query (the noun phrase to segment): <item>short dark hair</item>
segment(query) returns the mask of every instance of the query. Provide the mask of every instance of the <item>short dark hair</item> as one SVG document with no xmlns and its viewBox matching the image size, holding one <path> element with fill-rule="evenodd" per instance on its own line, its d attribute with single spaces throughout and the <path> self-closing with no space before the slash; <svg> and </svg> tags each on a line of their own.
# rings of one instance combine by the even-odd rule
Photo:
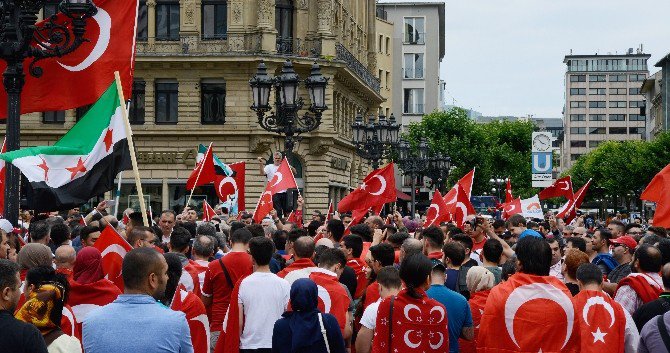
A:
<svg viewBox="0 0 670 353">
<path fill-rule="evenodd" d="M 269 264 L 271 259 L 274 252 L 274 245 L 271 240 L 265 237 L 253 237 L 249 242 L 249 251 L 256 264 L 260 266 L 264 266 Z"/>
<path fill-rule="evenodd" d="M 620 231 L 622 231 L 623 232 L 625 228 L 626 227 L 624 223 L 618 220 L 614 219 L 609 222 L 610 225 L 614 225 L 618 227 Z"/>
<path fill-rule="evenodd" d="M 168 280 L 166 286 L 165 294 L 162 301 L 167 306 L 167 302 L 173 298 L 178 286 L 179 281 L 181 277 L 183 270 L 180 257 L 174 253 L 165 253 L 163 255 L 166 261 L 168 269 L 167 268 Z"/>
<path fill-rule="evenodd" d="M 30 237 L 33 241 L 41 240 L 45 238 L 49 235 L 50 228 L 49 224 L 45 221 L 32 222 L 29 227 Z"/>
<path fill-rule="evenodd" d="M 330 267 L 339 264 L 343 267 L 346 265 L 346 258 L 344 253 L 340 249 L 334 248 L 326 248 L 320 252 L 318 258 L 318 262 L 320 266 Z"/>
<path fill-rule="evenodd" d="M 369 242 L 373 241 L 372 240 L 373 233 L 371 228 L 367 225 L 363 223 L 362 224 L 358 224 L 350 227 L 350 230 L 351 234 L 357 235 L 361 237 L 364 241 Z"/>
<path fill-rule="evenodd" d="M 152 233 L 153 233 L 153 229 L 149 227 L 141 226 L 135 226 L 127 236 L 127 241 L 132 245 L 138 240 L 145 240 L 147 232 Z"/>
<path fill-rule="evenodd" d="M 387 237 L 387 241 L 391 243 L 394 246 L 398 247 L 402 246 L 403 242 L 410 237 L 408 233 L 406 232 L 397 232 L 393 234 L 392 234 Z"/>
<path fill-rule="evenodd" d="M 660 250 L 662 258 L 662 263 L 665 264 L 669 262 L 670 262 L 670 240 L 665 238 L 661 238 L 658 244 L 657 248 Z"/>
<path fill-rule="evenodd" d="M 214 236 L 216 232 L 216 229 L 214 225 L 210 223 L 203 223 L 199 225 L 198 225 L 196 229 L 196 235 L 205 235 Z"/>
<path fill-rule="evenodd" d="M 586 252 L 586 242 L 583 238 L 576 236 L 571 237 L 567 238 L 566 243 L 572 243 L 572 247 L 576 248 L 583 252 Z"/>
<path fill-rule="evenodd" d="M 465 248 L 472 250 L 472 249 L 474 245 L 472 238 L 471 239 L 468 235 L 462 234 L 456 234 L 451 237 L 453 241 L 461 243 Z"/>
<path fill-rule="evenodd" d="M 303 236 L 308 236 L 307 232 L 303 229 L 298 228 L 294 228 L 288 233 L 287 242 L 295 243 L 294 242 L 299 238 Z"/>
<path fill-rule="evenodd" d="M 402 287 L 402 281 L 400 277 L 398 269 L 393 266 L 386 266 L 381 269 L 376 275 L 376 280 L 382 287 L 387 288 L 398 289 Z"/>
<path fill-rule="evenodd" d="M 549 244 L 543 239 L 535 237 L 524 237 L 517 242 L 516 247 L 516 254 L 518 259 L 521 264 L 523 273 L 544 276 L 548 276 L 551 265 L 552 255 Z"/>
<path fill-rule="evenodd" d="M 19 281 L 16 276 L 19 271 L 19 265 L 7 259 L 0 259 L 0 292 L 7 288 L 7 287 L 16 288 Z"/>
<path fill-rule="evenodd" d="M 233 234 L 236 230 L 247 227 L 246 226 L 246 224 L 242 222 L 238 221 L 233 221 L 230 226 L 230 234 Z"/>
<path fill-rule="evenodd" d="M 505 262 L 501 267 L 501 279 L 505 281 L 507 281 L 512 275 L 516 273 L 516 258 L 511 258 Z"/>
<path fill-rule="evenodd" d="M 170 240 L 169 242 L 171 247 L 173 251 L 178 252 L 182 252 L 189 247 L 191 238 L 191 234 L 188 230 L 183 227 L 179 226 L 175 226 L 170 236 Z"/>
<path fill-rule="evenodd" d="M 154 248 L 141 247 L 132 250 L 127 253 L 123 259 L 122 268 L 122 276 L 124 283 L 126 289 L 140 289 L 151 273 L 156 273 L 159 269 L 161 256 Z"/>
<path fill-rule="evenodd" d="M 128 215 L 129 223 L 131 223 L 133 227 L 140 226 L 144 225 L 143 224 L 143 217 L 141 212 L 137 211 L 133 212 Z"/>
<path fill-rule="evenodd" d="M 356 258 L 360 258 L 363 248 L 363 240 L 360 236 L 353 234 L 352 234 L 343 238 L 345 248 L 352 249 L 352 256 Z"/>
<path fill-rule="evenodd" d="M 647 231 L 651 232 L 659 237 L 663 238 L 667 237 L 667 231 L 666 229 L 662 227 L 658 227 L 652 226 L 647 229 Z"/>
<path fill-rule="evenodd" d="M 624 231 L 626 233 L 628 233 L 629 230 L 633 228 L 640 228 L 641 230 L 643 229 L 642 225 L 635 223 L 630 223 L 625 226 Z"/>
<path fill-rule="evenodd" d="M 496 239 L 489 239 L 484 243 L 482 251 L 484 256 L 486 260 L 494 263 L 499 264 L 503 251 L 503 247 L 500 241 Z"/>
<path fill-rule="evenodd" d="M 312 258 L 314 255 L 315 243 L 312 237 L 304 236 L 297 239 L 294 243 L 294 249 L 296 257 L 305 258 Z"/>
<path fill-rule="evenodd" d="M 252 239 L 254 237 L 263 237 L 265 236 L 265 232 L 262 225 L 254 223 L 254 224 L 247 225 L 246 227 L 252 235 Z"/>
<path fill-rule="evenodd" d="M 337 242 L 341 241 L 342 238 L 345 230 L 345 227 L 342 221 L 338 219 L 332 219 L 327 222 L 326 228 L 331 234 L 334 240 Z"/>
<path fill-rule="evenodd" d="M 374 260 L 379 261 L 382 267 L 391 266 L 395 263 L 395 251 L 392 245 L 385 243 L 380 243 L 369 248 L 369 252 Z"/>
<path fill-rule="evenodd" d="M 312 237 L 315 237 L 318 229 L 322 224 L 322 222 L 315 220 L 313 220 L 308 224 L 307 229 L 308 235 Z"/>
<path fill-rule="evenodd" d="M 640 269 L 645 272 L 652 272 L 656 273 L 660 272 L 662 264 L 662 258 L 660 250 L 650 245 L 646 244 L 641 244 L 636 250 L 634 254 L 636 260 L 638 261 Z"/>
<path fill-rule="evenodd" d="M 576 279 L 585 284 L 601 284 L 603 280 L 603 276 L 602 272 L 598 266 L 594 264 L 590 263 L 584 263 L 577 268 L 576 275 Z"/>
<path fill-rule="evenodd" d="M 464 245 L 457 241 L 453 241 L 445 244 L 442 249 L 444 256 L 450 260 L 454 265 L 459 266 L 464 262 L 466 254 Z"/>
<path fill-rule="evenodd" d="M 272 235 L 272 239 L 274 243 L 277 250 L 285 250 L 286 241 L 287 241 L 288 234 L 289 233 L 284 230 L 275 230 Z"/>
<path fill-rule="evenodd" d="M 80 235 L 80 239 L 83 241 L 87 240 L 89 238 L 90 234 L 95 232 L 99 232 L 100 230 L 98 227 L 94 226 L 87 225 L 81 229 Z"/>
<path fill-rule="evenodd" d="M 199 235 L 194 239 L 193 246 L 193 252 L 197 255 L 203 257 L 211 257 L 215 253 L 217 240 L 213 236 L 209 235 Z"/>
<path fill-rule="evenodd" d="M 605 228 L 600 228 L 595 231 L 599 232 L 600 236 L 601 239 L 605 240 L 606 244 L 609 245 L 611 240 L 613 237 L 613 235 L 610 230 L 609 230 Z"/>
<path fill-rule="evenodd" d="M 165 215 L 163 214 L 168 214 L 172 215 L 175 220 L 176 218 L 176 214 L 173 210 L 167 209 L 162 211 L 160 216 Z M 140 215 L 141 217 L 141 212 Z"/>
<path fill-rule="evenodd" d="M 505 227 L 506 226 L 506 222 L 504 220 L 500 219 L 497 219 L 493 222 L 492 227 L 493 229 L 501 227 Z"/>
<path fill-rule="evenodd" d="M 235 230 L 230 237 L 230 240 L 231 244 L 241 243 L 242 244 L 248 244 L 252 238 L 252 234 L 248 229 L 244 228 L 240 228 L 236 230 Z"/>
<path fill-rule="evenodd" d="M 661 272 L 663 284 L 665 289 L 670 289 L 670 265 L 667 264 L 662 267 L 662 271 Z M 2 289 L 1 287 L 0 290 Z"/>
<path fill-rule="evenodd" d="M 440 228 L 436 226 L 431 226 L 423 230 L 422 234 L 423 238 L 427 240 L 433 248 L 439 248 L 443 246 L 444 240 L 444 234 Z"/>
<path fill-rule="evenodd" d="M 520 223 L 523 227 L 527 225 L 527 222 L 525 218 L 522 214 L 516 214 L 512 216 L 507 220 L 507 224 L 511 226 L 518 226 Z"/>
<path fill-rule="evenodd" d="M 55 245 L 59 245 L 70 239 L 70 228 L 66 225 L 62 223 L 55 223 L 51 228 L 50 235 L 52 240 Z"/>
</svg>

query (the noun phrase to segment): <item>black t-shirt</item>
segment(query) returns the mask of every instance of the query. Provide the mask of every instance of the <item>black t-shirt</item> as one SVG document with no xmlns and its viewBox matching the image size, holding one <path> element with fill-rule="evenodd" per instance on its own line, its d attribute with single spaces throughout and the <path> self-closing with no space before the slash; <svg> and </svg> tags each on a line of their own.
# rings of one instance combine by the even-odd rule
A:
<svg viewBox="0 0 670 353">
<path fill-rule="evenodd" d="M 573 297 L 577 295 L 580 292 L 579 285 L 574 283 L 565 283 L 567 287 L 570 291 Z"/>
<path fill-rule="evenodd" d="M 641 306 L 632 316 L 633 319 L 640 332 L 645 324 L 656 316 L 661 315 L 669 311 L 670 311 L 670 293 L 666 292 L 661 294 L 659 299 L 652 301 Z"/>
<path fill-rule="evenodd" d="M 0 346 L 3 353 L 48 353 L 45 342 L 39 330 L 33 325 L 21 321 L 14 318 L 10 311 L 2 310 L 0 313 Z"/>
<path fill-rule="evenodd" d="M 349 266 L 345 266 L 341 275 L 339 279 L 339 282 L 345 285 L 348 289 L 352 296 L 356 293 L 357 287 L 357 279 L 355 271 Z"/>
</svg>

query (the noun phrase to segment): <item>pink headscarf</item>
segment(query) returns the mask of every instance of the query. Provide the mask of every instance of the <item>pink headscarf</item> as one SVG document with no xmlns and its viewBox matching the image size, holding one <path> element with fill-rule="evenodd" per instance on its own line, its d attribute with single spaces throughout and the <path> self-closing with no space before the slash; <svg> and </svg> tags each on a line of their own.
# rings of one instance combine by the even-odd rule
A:
<svg viewBox="0 0 670 353">
<path fill-rule="evenodd" d="M 73 279 L 80 284 L 87 284 L 92 283 L 104 278 L 101 261 L 102 260 L 100 251 L 96 248 L 88 246 L 81 249 L 77 255 L 75 264 L 73 270 Z"/>
</svg>

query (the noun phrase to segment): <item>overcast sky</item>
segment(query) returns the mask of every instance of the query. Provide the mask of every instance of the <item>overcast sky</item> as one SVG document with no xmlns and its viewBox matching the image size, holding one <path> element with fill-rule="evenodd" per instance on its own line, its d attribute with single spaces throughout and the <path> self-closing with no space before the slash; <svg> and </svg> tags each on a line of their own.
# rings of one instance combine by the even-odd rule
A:
<svg viewBox="0 0 670 353">
<path fill-rule="evenodd" d="M 523 116 L 532 115 L 542 118 L 561 117 L 564 100 L 564 57 L 572 49 L 574 54 L 593 54 L 622 53 L 631 47 L 635 50 L 643 43 L 645 53 L 651 54 L 649 67 L 652 74 L 659 69 L 652 66 L 670 51 L 670 0 L 635 1 L 631 0 L 446 0 L 446 54 L 441 67 L 441 77 L 446 80 L 447 90 L 446 97 L 447 103 L 469 108 L 491 116 L 506 115 Z"/>
</svg>

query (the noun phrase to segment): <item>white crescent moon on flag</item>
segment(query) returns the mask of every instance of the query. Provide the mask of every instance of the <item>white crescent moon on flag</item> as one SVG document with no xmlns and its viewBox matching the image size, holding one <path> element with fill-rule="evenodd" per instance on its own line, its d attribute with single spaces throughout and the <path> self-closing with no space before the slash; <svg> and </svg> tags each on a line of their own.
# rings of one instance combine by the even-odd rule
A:
<svg viewBox="0 0 670 353">
<path fill-rule="evenodd" d="M 565 190 L 569 190 L 569 186 L 567 181 L 563 181 L 558 184 L 562 184 L 566 187 L 561 187 L 558 189 Z"/>
<path fill-rule="evenodd" d="M 112 244 L 107 247 L 101 252 L 101 258 L 104 258 L 107 254 L 112 253 L 116 253 L 123 258 L 126 255 L 127 251 L 125 248 L 118 244 Z"/>
<path fill-rule="evenodd" d="M 196 321 L 201 322 L 203 326 L 206 333 L 206 339 L 207 350 L 205 351 L 209 352 L 210 348 L 210 338 L 211 334 L 210 329 L 210 325 L 206 314 L 201 314 L 189 320 L 192 321 Z"/>
<path fill-rule="evenodd" d="M 325 288 L 319 285 L 317 285 L 318 292 L 318 296 L 322 301 L 324 305 L 324 312 L 326 313 L 330 313 L 330 310 L 332 305 L 332 301 L 328 292 Z"/>
<path fill-rule="evenodd" d="M 565 312 L 567 320 L 567 331 L 565 340 L 561 348 L 564 348 L 571 337 L 574 323 L 574 312 L 571 300 L 560 290 L 550 284 L 542 283 L 533 283 L 517 287 L 509 296 L 505 304 L 505 325 L 510 338 L 517 347 L 521 348 L 518 343 L 514 334 L 514 322 L 517 312 L 522 305 L 533 299 L 546 299 L 554 302 L 560 306 Z"/>
<path fill-rule="evenodd" d="M 274 187 L 278 185 L 283 179 L 283 174 L 280 172 L 276 172 L 275 175 L 277 178 L 276 182 L 272 185 L 270 186 L 273 187 Z"/>
<path fill-rule="evenodd" d="M 433 311 L 437 311 L 441 314 L 441 318 L 435 323 L 439 323 L 443 321 L 445 317 L 445 312 L 444 308 L 443 308 L 439 306 L 434 306 L 430 311 L 429 313 L 432 314 Z"/>
<path fill-rule="evenodd" d="M 219 194 L 224 197 L 229 195 L 231 194 L 224 194 L 221 190 L 221 189 L 224 185 L 228 183 L 232 185 L 234 189 L 234 193 L 232 194 L 236 194 L 238 190 L 236 182 L 234 178 L 229 176 L 223 178 L 219 184 L 218 187 Z"/>
<path fill-rule="evenodd" d="M 610 303 L 606 302 L 603 298 L 599 296 L 595 296 L 588 299 L 583 309 L 583 318 L 586 324 L 590 326 L 588 319 L 588 313 L 591 306 L 602 305 L 609 314 L 611 323 L 610 324 L 610 329 L 614 325 L 615 321 L 614 310 Z"/>
<path fill-rule="evenodd" d="M 467 206 L 462 202 L 457 202 L 456 204 L 456 208 L 460 209 L 463 215 L 464 218 L 464 220 L 467 215 L 468 217 L 468 213 Z"/>
<path fill-rule="evenodd" d="M 76 335 L 75 334 L 75 327 L 76 323 L 73 312 L 72 312 L 65 307 L 63 307 L 62 312 L 62 316 L 64 316 L 69 320 L 71 327 L 71 333 L 65 332 L 65 334 L 72 336 Z"/>
<path fill-rule="evenodd" d="M 79 64 L 72 66 L 65 65 L 59 62 L 60 65 L 65 69 L 72 72 L 76 72 L 84 70 L 88 68 L 104 54 L 109 44 L 111 36 L 111 17 L 103 8 L 98 7 L 98 13 L 91 18 L 99 24 L 100 32 L 99 37 L 91 53 Z"/>
<path fill-rule="evenodd" d="M 381 184 L 380 189 L 376 192 L 370 192 L 371 195 L 378 196 L 382 194 L 386 191 L 387 184 L 385 178 L 379 175 L 376 175 L 373 177 L 378 178 Z"/>
<path fill-rule="evenodd" d="M 410 331 L 411 332 L 415 331 L 413 330 L 409 330 L 405 332 L 404 337 L 404 341 L 407 346 L 414 349 L 415 348 L 419 347 L 421 345 L 421 341 L 418 342 L 420 343 L 413 343 L 409 338 Z"/>
<path fill-rule="evenodd" d="M 405 306 L 404 310 L 404 314 L 407 320 L 412 321 L 414 321 L 408 317 L 409 313 L 412 309 L 414 309 L 418 311 L 420 316 L 421 312 L 420 308 L 416 305 L 412 304 L 409 304 Z"/>
<path fill-rule="evenodd" d="M 440 336 L 440 339 L 438 343 L 436 344 L 432 344 L 429 338 L 429 346 L 434 350 L 439 348 L 443 345 L 444 341 L 444 336 L 442 333 L 438 332 L 436 334 Z"/>
</svg>

